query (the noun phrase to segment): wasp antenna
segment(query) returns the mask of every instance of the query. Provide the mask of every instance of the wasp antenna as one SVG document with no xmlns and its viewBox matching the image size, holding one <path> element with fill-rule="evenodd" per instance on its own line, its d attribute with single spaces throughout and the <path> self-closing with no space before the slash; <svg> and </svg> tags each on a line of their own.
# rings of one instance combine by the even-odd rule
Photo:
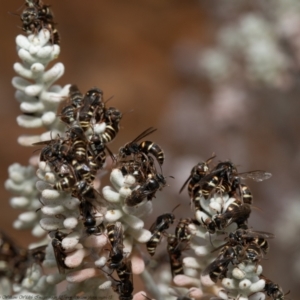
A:
<svg viewBox="0 0 300 300">
<path fill-rule="evenodd" d="M 173 208 L 172 213 L 173 213 L 175 209 L 179 207 L 181 204 L 179 204 Z"/>
<path fill-rule="evenodd" d="M 108 102 L 113 98 L 114 98 L 114 95 L 113 95 L 107 99 L 104 103 L 106 104 Z"/>
</svg>

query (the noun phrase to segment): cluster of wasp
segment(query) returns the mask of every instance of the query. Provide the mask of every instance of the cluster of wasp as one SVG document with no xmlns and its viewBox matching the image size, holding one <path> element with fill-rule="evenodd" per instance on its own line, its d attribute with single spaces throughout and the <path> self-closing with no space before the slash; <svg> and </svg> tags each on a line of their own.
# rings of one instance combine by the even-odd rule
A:
<svg viewBox="0 0 300 300">
<path fill-rule="evenodd" d="M 42 0 L 26 0 L 25 6 L 26 6 L 20 16 L 22 23 L 22 30 L 29 34 L 36 34 L 43 29 L 47 29 L 51 34 L 51 40 L 52 44 L 56 44 L 59 45 L 60 39 L 57 29 L 55 28 L 55 24 L 54 20 L 53 15 L 50 9 L 50 6 L 43 4 Z"/>
<path fill-rule="evenodd" d="M 261 170 L 252 171 L 243 173 L 238 173 L 236 166 L 229 161 L 221 162 L 211 169 L 210 164 L 215 156 L 211 156 L 206 162 L 200 163 L 193 167 L 190 175 L 180 191 L 181 192 L 188 183 L 188 193 L 194 208 L 195 216 L 194 224 L 199 225 L 203 228 L 210 234 L 226 234 L 225 243 L 213 251 L 219 251 L 216 259 L 206 267 L 201 275 L 209 275 L 211 279 L 215 282 L 227 277 L 229 270 L 241 263 L 258 265 L 265 254 L 267 254 L 269 247 L 267 239 L 275 237 L 272 233 L 259 231 L 255 231 L 248 227 L 248 219 L 250 215 L 253 198 L 252 194 L 249 188 L 246 184 L 242 183 L 242 179 L 251 179 L 259 182 L 268 179 L 272 174 Z M 284 294 L 280 286 L 260 274 L 260 278 L 265 280 L 266 283 L 264 289 L 265 293 L 273 299 L 278 300 L 284 299 Z M 226 232 L 226 229 L 235 222 L 237 228 L 232 232 Z"/>
<path fill-rule="evenodd" d="M 114 140 L 119 130 L 119 123 L 122 117 L 122 113 L 114 107 L 107 108 L 103 100 L 103 92 L 97 88 L 92 88 L 84 95 L 79 91 L 76 85 L 71 85 L 69 93 L 69 103 L 61 111 L 59 115 L 62 122 L 66 124 L 66 130 L 64 136 L 58 136 L 53 139 L 37 143 L 34 145 L 45 145 L 40 154 L 40 161 L 45 162 L 56 176 L 56 182 L 51 186 L 56 191 L 69 193 L 74 197 L 80 200 L 79 208 L 84 230 L 86 235 L 98 235 L 105 234 L 111 246 L 110 254 L 107 265 L 110 271 L 117 273 L 119 280 L 113 280 L 116 282 L 115 289 L 119 294 L 121 299 L 132 299 L 133 285 L 130 259 L 125 256 L 123 242 L 124 232 L 122 222 L 108 223 L 104 220 L 96 220 L 97 211 L 103 209 L 112 207 L 105 200 L 100 193 L 94 189 L 93 184 L 98 172 L 102 169 L 106 161 L 108 152 L 113 163 L 121 172 L 123 176 L 131 176 L 135 178 L 135 183 L 130 194 L 124 200 L 124 205 L 129 208 L 134 207 L 151 200 L 155 197 L 156 192 L 166 186 L 166 181 L 160 169 L 164 161 L 164 153 L 160 146 L 151 141 L 140 141 L 145 137 L 157 130 L 151 127 L 138 135 L 135 139 L 121 147 L 117 155 L 113 155 L 106 145 Z M 57 229 L 48 233 L 51 238 L 58 268 L 61 273 L 70 268 L 65 264 L 66 253 L 62 245 L 63 239 L 69 234 Z"/>
<path fill-rule="evenodd" d="M 41 265 L 45 257 L 45 246 L 41 246 L 31 250 L 26 249 L 18 245 L 6 234 L 2 231 L 0 231 L 0 260 L 1 264 L 0 273 L 0 278 L 4 277 L 9 279 L 12 282 L 20 283 L 25 277 L 28 268 L 34 263 Z"/>
<path fill-rule="evenodd" d="M 272 174 L 259 170 L 239 174 L 234 164 L 228 161 L 218 163 L 214 168 L 210 168 L 210 164 L 215 157 L 214 155 L 205 162 L 200 163 L 193 167 L 190 175 L 182 187 L 180 193 L 188 183 L 188 192 L 195 215 L 191 218 L 180 219 L 175 229 L 175 234 L 169 234 L 166 231 L 176 219 L 174 213 L 167 213 L 159 216 L 153 224 L 150 229 L 152 236 L 147 243 L 147 249 L 150 255 L 154 255 L 163 234 L 167 236 L 167 250 L 173 277 L 180 274 L 184 274 L 183 251 L 189 250 L 189 245 L 193 232 L 193 228 L 201 228 L 210 234 L 225 234 L 225 243 L 212 251 L 219 251 L 216 259 L 206 267 L 202 273 L 203 277 L 208 274 L 212 281 L 216 282 L 225 278 L 233 267 L 241 263 L 258 265 L 269 249 L 269 245 L 267 239 L 275 237 L 272 233 L 251 230 L 247 224 L 251 211 L 251 207 L 253 200 L 253 196 L 249 188 L 246 184 L 242 183 L 242 179 L 251 179 L 257 181 L 262 181 L 268 179 Z M 282 300 L 285 296 L 280 286 L 262 275 L 258 276 L 265 281 L 264 292 L 274 300 Z M 227 233 L 226 229 L 233 224 L 236 224 L 235 231 Z"/>
<path fill-rule="evenodd" d="M 152 141 L 140 141 L 157 129 L 150 127 L 120 149 L 117 155 L 113 155 L 107 145 L 117 137 L 122 113 L 114 107 L 106 107 L 101 89 L 92 88 L 83 95 L 75 85 L 71 85 L 69 93 L 69 102 L 60 112 L 59 117 L 67 128 L 64 135 L 36 144 L 45 145 L 40 154 L 40 161 L 45 162 L 56 175 L 56 182 L 51 186 L 55 190 L 69 193 L 80 201 L 79 209 L 85 235 L 106 235 L 110 249 L 105 271 L 115 282 L 114 289 L 119 295 L 119 299 L 126 300 L 132 299 L 133 285 L 131 262 L 124 250 L 123 240 L 125 235 L 122 222 L 110 223 L 102 219 L 99 223 L 96 218 L 97 210 L 102 207 L 110 208 L 111 203 L 106 203 L 100 193 L 94 189 L 93 183 L 106 161 L 107 153 L 111 156 L 113 164 L 120 170 L 123 176 L 131 175 L 136 180 L 130 194 L 123 200 L 126 207 L 136 207 L 154 198 L 157 191 L 166 186 L 166 180 L 161 170 L 165 157 L 162 148 Z M 219 250 L 218 257 L 203 270 L 203 275 L 208 275 L 215 282 L 226 277 L 231 267 L 244 262 L 258 264 L 269 249 L 267 239 L 274 236 L 270 233 L 255 231 L 249 228 L 247 222 L 250 215 L 253 196 L 248 186 L 242 183 L 242 179 L 250 178 L 259 182 L 268 178 L 272 175 L 261 170 L 244 173 L 238 173 L 237 169 L 230 161 L 220 162 L 213 169 L 210 165 L 215 156 L 213 156 L 205 162 L 197 164 L 182 187 L 180 193 L 188 184 L 188 191 L 195 215 L 193 218 L 180 219 L 175 228 L 175 233 L 171 234 L 166 232 L 176 219 L 173 212 L 160 215 L 149 229 L 151 236 L 146 244 L 149 255 L 154 255 L 163 235 L 167 235 L 167 251 L 173 277 L 184 273 L 183 252 L 188 249 L 193 233 L 191 226 L 202 228 L 211 234 L 224 233 L 229 225 L 236 223 L 237 229 L 225 236 L 225 244 L 215 250 Z M 61 273 L 70 268 L 65 264 L 67 254 L 61 243 L 69 234 L 58 229 L 49 232 L 58 268 Z M 260 275 L 265 281 L 265 292 L 274 299 L 279 300 L 284 299 L 284 295 L 279 285 Z M 214 201 L 214 206 L 210 207 L 212 197 L 222 200 Z M 115 279 L 110 275 L 115 271 L 119 278 Z"/>
<path fill-rule="evenodd" d="M 111 207 L 111 203 L 106 203 L 100 193 L 94 189 L 93 184 L 99 171 L 104 167 L 108 152 L 115 167 L 119 169 L 124 176 L 130 175 L 134 177 L 135 182 L 130 194 L 124 199 L 124 205 L 131 209 L 155 198 L 156 193 L 167 185 L 162 169 L 165 157 L 162 148 L 152 141 L 140 141 L 157 130 L 150 127 L 120 149 L 115 157 L 106 145 L 114 140 L 118 133 L 122 113 L 114 107 L 106 107 L 101 89 L 93 88 L 82 94 L 76 85 L 71 85 L 69 95 L 69 102 L 61 111 L 59 115 L 61 121 L 65 124 L 67 129 L 64 135 L 35 144 L 45 145 L 40 154 L 40 161 L 45 162 L 56 176 L 56 182 L 51 186 L 54 190 L 69 193 L 80 201 L 79 212 L 86 236 L 105 234 L 110 245 L 109 256 L 106 266 L 109 270 L 108 274 L 115 282 L 114 288 L 121 300 L 133 299 L 133 283 L 131 262 L 124 250 L 123 242 L 125 233 L 122 222 L 109 223 L 104 220 L 97 220 L 97 211 L 103 208 L 107 209 Z M 208 275 L 215 282 L 226 277 L 232 267 L 242 263 L 250 263 L 258 265 L 269 249 L 267 239 L 275 237 L 271 233 L 255 231 L 248 227 L 248 219 L 250 215 L 253 197 L 249 187 L 241 181 L 248 178 L 258 181 L 268 179 L 272 174 L 260 170 L 239 174 L 234 164 L 228 161 L 218 163 L 215 167 L 210 167 L 215 155 L 193 167 L 190 175 L 182 187 L 180 193 L 188 184 L 188 191 L 195 217 L 180 219 L 176 225 L 174 234 L 166 233 L 170 226 L 175 222 L 176 218 L 173 212 L 159 215 L 150 228 L 151 236 L 146 244 L 149 255 L 153 257 L 163 235 L 167 235 L 167 251 L 173 277 L 184 273 L 183 252 L 188 249 L 193 235 L 192 226 L 204 229 L 210 234 L 226 234 L 225 243 L 213 251 L 219 251 L 216 259 L 206 267 L 202 275 Z M 24 278 L 27 268 L 33 263 L 41 264 L 45 256 L 45 246 L 30 250 L 17 247 L 5 234 L 1 232 L 0 261 L 10 262 L 0 274 L 18 283 Z M 50 7 L 39 0 L 26 0 L 25 7 L 21 15 L 22 29 L 29 34 L 35 34 L 44 28 L 50 31 L 52 44 L 59 44 L 60 40 Z M 65 263 L 67 254 L 62 245 L 63 240 L 70 234 L 59 229 L 49 232 L 59 272 L 64 273 L 66 269 L 70 269 Z M 274 300 L 283 300 L 285 295 L 279 285 L 260 274 L 260 278 L 265 280 L 264 292 Z M 232 224 L 237 224 L 234 232 L 226 233 L 226 229 Z M 120 279 L 114 279 L 111 275 L 115 271 Z M 177 299 L 189 300 L 189 297 L 181 297 Z M 217 201 L 210 201 L 213 197 Z"/>
</svg>

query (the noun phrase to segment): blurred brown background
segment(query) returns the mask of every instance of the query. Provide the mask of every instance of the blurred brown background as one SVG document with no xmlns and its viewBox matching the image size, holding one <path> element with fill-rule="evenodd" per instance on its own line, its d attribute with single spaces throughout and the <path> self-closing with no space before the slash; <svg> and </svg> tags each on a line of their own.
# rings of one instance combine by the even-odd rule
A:
<svg viewBox="0 0 300 300">
<path fill-rule="evenodd" d="M 292 68 L 291 75 L 294 82 L 286 88 L 271 87 L 263 84 L 255 85 L 244 80 L 239 89 L 247 99 L 242 108 L 234 104 L 229 105 L 212 102 L 216 86 L 207 79 L 205 72 L 198 70 L 199 61 L 203 50 L 215 45 L 218 32 L 230 19 L 237 19 L 241 14 L 266 9 L 254 4 L 236 9 L 232 7 L 218 7 L 214 1 L 209 4 L 204 1 L 163 1 L 159 0 L 125 1 L 104 1 L 52 0 L 46 2 L 52 5 L 61 38 L 61 54 L 57 60 L 64 63 L 66 71 L 59 84 L 75 83 L 84 91 L 95 85 L 103 89 L 106 99 L 113 96 L 109 104 L 118 108 L 124 113 L 119 136 L 110 148 L 114 151 L 150 126 L 159 128 L 150 138 L 165 149 L 166 159 L 163 173 L 167 176 L 172 175 L 176 179 L 169 179 L 169 186 L 157 197 L 165 201 L 165 206 L 156 207 L 158 212 L 169 211 L 178 203 L 182 203 L 176 214 L 189 214 L 189 202 L 186 191 L 179 196 L 178 192 L 193 166 L 200 161 L 205 160 L 215 151 L 219 160 L 230 159 L 239 166 L 240 172 L 258 169 L 266 170 L 274 174 L 271 179 L 262 183 L 248 182 L 254 195 L 255 206 L 250 221 L 254 229 L 276 233 L 274 225 L 280 226 L 281 213 L 292 201 L 299 201 L 299 168 L 300 162 L 298 133 L 300 128 L 299 111 L 298 65 Z M 7 167 L 15 161 L 25 165 L 35 148 L 23 148 L 16 143 L 18 135 L 32 132 L 17 126 L 15 119 L 20 113 L 10 81 L 14 75 L 13 63 L 19 60 L 15 51 L 15 36 L 21 33 L 19 17 L 12 14 L 22 12 L 22 0 L 1 1 L 0 32 L 2 37 L 0 63 L 1 110 L 0 115 L 2 123 L 0 156 L 1 164 L 1 183 L 7 179 Z M 296 297 L 300 271 L 291 270 L 291 264 L 300 257 L 298 243 L 291 243 L 289 247 L 275 239 L 271 244 L 270 253 L 264 263 L 264 274 L 282 285 L 285 291 L 292 290 L 292 299 Z M 10 208 L 8 202 L 10 194 L 1 186 L 2 200 L 0 215 L 0 226 L 25 246 L 32 239 L 29 233 L 20 233 L 12 229 L 11 223 L 20 213 Z M 220 99 L 231 96 L 229 91 L 218 88 Z M 237 55 L 236 64 L 241 58 Z"/>
</svg>

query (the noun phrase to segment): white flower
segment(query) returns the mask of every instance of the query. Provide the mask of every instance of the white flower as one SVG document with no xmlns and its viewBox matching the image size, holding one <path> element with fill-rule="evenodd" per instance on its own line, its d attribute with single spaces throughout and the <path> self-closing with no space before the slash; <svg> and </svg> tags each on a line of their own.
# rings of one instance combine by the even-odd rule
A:
<svg viewBox="0 0 300 300">
<path fill-rule="evenodd" d="M 48 140 L 51 131 L 59 133 L 62 129 L 63 125 L 56 116 L 58 105 L 67 97 L 69 90 L 69 84 L 63 88 L 52 84 L 64 74 L 64 67 L 62 63 L 57 63 L 47 71 L 47 66 L 50 62 L 58 57 L 61 48 L 56 44 L 52 45 L 49 41 L 51 38 L 51 34 L 48 30 L 43 29 L 36 35 L 23 36 L 19 35 L 16 39 L 18 54 L 23 63 L 15 63 L 14 69 L 20 77 L 14 77 L 12 81 L 13 86 L 17 89 L 15 97 L 20 103 L 20 110 L 26 114 L 20 115 L 17 119 L 18 124 L 23 127 L 30 128 L 45 127 L 49 130 L 46 134 Z M 35 142 L 38 142 L 45 138 L 45 133 L 43 138 L 40 136 L 21 136 L 18 141 L 22 145 L 28 146 Z"/>
</svg>

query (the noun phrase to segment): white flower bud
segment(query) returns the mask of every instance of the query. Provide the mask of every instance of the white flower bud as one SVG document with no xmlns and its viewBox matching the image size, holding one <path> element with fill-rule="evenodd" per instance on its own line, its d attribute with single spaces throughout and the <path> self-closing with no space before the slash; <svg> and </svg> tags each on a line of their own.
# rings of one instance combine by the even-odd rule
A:
<svg viewBox="0 0 300 300">
<path fill-rule="evenodd" d="M 18 209 L 22 208 L 26 208 L 26 205 L 27 207 L 30 203 L 30 200 L 26 197 L 14 197 L 10 199 L 10 205 L 14 208 L 18 208 Z"/>
<path fill-rule="evenodd" d="M 136 181 L 135 177 L 131 175 L 126 175 L 124 178 L 124 187 L 131 187 Z"/>
<path fill-rule="evenodd" d="M 27 51 L 26 50 L 21 48 L 20 50 L 19 48 L 18 55 L 23 62 L 29 65 L 33 65 L 31 64 L 35 63 L 36 59 Z"/>
<path fill-rule="evenodd" d="M 55 175 L 51 172 L 47 172 L 45 175 L 45 181 L 49 182 L 54 184 L 56 181 L 56 179 Z"/>
<path fill-rule="evenodd" d="M 124 177 L 122 173 L 119 169 L 115 168 L 116 169 L 113 169 L 110 175 L 110 180 L 116 190 L 119 190 L 124 184 Z"/>
<path fill-rule="evenodd" d="M 25 89 L 26 90 L 24 90 L 27 95 L 32 96 L 38 96 L 38 95 L 42 90 L 43 86 L 40 84 L 30 84 L 32 85 L 28 85 Z"/>
<path fill-rule="evenodd" d="M 50 189 L 46 189 L 42 191 L 42 196 L 43 198 L 51 201 L 51 200 L 55 200 L 60 198 L 61 196 L 60 192 L 56 190 Z"/>
<path fill-rule="evenodd" d="M 249 299 L 250 300 L 265 300 L 266 296 L 264 293 L 260 292 L 259 292 L 257 293 L 256 293 L 250 296 Z"/>
<path fill-rule="evenodd" d="M 100 123 L 99 125 L 99 123 L 95 124 L 93 128 L 93 129 L 96 135 L 97 134 L 101 134 L 105 132 L 106 127 L 106 123 L 104 122 Z"/>
<path fill-rule="evenodd" d="M 220 213 L 222 210 L 222 205 L 219 203 L 215 202 L 211 202 L 209 206 L 210 206 L 211 209 L 217 213 Z"/>
<path fill-rule="evenodd" d="M 119 193 L 121 197 L 125 198 L 131 195 L 132 192 L 131 189 L 125 186 L 124 186 L 120 188 Z"/>
<path fill-rule="evenodd" d="M 237 289 L 238 287 L 236 285 L 234 280 L 229 278 L 224 278 L 222 281 L 222 285 L 226 288 L 231 290 L 232 289 Z"/>
<path fill-rule="evenodd" d="M 199 264 L 199 260 L 193 257 L 185 257 L 183 260 L 184 266 L 188 268 L 194 268 L 198 269 L 202 268 L 202 265 Z"/>
<path fill-rule="evenodd" d="M 56 46 L 54 50 L 54 45 L 50 45 L 52 46 L 47 46 L 37 49 L 36 53 L 35 54 L 37 57 L 45 61 L 52 60 L 53 56 L 54 58 L 58 50 Z M 55 54 L 53 53 L 55 50 Z"/>
<path fill-rule="evenodd" d="M 18 229 L 16 230 L 24 229 L 24 227 L 23 222 L 22 222 L 19 220 L 15 220 L 13 223 L 13 228 Z"/>
<path fill-rule="evenodd" d="M 132 237 L 130 236 L 129 236 L 127 237 L 123 240 L 124 249 L 123 247 L 123 252 L 127 254 L 128 257 L 132 251 L 133 243 Z"/>
<path fill-rule="evenodd" d="M 31 65 L 31 69 L 32 73 L 36 74 L 35 75 L 35 77 L 41 75 L 41 73 L 45 71 L 45 69 L 44 65 L 38 62 L 36 63 L 35 63 Z"/>
<path fill-rule="evenodd" d="M 23 112 L 28 113 L 35 113 L 42 112 L 45 108 L 43 104 L 44 103 L 38 102 L 34 103 L 24 102 L 20 104 L 20 108 Z"/>
<path fill-rule="evenodd" d="M 239 287 L 241 290 L 248 289 L 251 285 L 252 284 L 250 280 L 248 279 L 243 279 L 245 280 L 241 280 L 239 283 Z"/>
<path fill-rule="evenodd" d="M 45 230 L 49 232 L 49 231 L 53 231 L 58 229 L 63 228 L 63 221 L 61 219 L 55 218 L 44 218 L 40 220 L 40 226 Z"/>
<path fill-rule="evenodd" d="M 18 35 L 16 38 L 16 43 L 19 48 L 24 48 L 25 50 L 29 50 L 30 46 L 30 41 L 29 43 L 28 38 L 23 35 Z"/>
<path fill-rule="evenodd" d="M 19 145 L 27 147 L 29 146 L 32 146 L 33 142 L 34 143 L 40 142 L 40 136 L 36 136 L 22 135 L 20 136 L 19 136 L 17 140 Z"/>
<path fill-rule="evenodd" d="M 205 221 L 209 216 L 205 213 L 199 210 L 197 210 L 195 215 L 197 220 L 201 223 L 203 223 L 203 221 Z"/>
<path fill-rule="evenodd" d="M 42 126 L 43 124 L 41 119 L 36 117 L 25 115 L 21 115 L 17 117 L 17 122 L 19 126 L 26 128 L 38 128 Z"/>
<path fill-rule="evenodd" d="M 41 208 L 41 209 L 44 214 L 51 216 L 55 216 L 55 215 L 63 213 L 65 209 L 63 209 L 65 208 L 61 205 L 54 206 L 46 205 Z"/>
<path fill-rule="evenodd" d="M 110 288 L 112 284 L 113 283 L 109 280 L 104 282 L 100 285 L 99 284 L 99 289 L 104 289 L 105 290 Z"/>
<path fill-rule="evenodd" d="M 85 256 L 86 256 L 90 253 L 85 249 L 79 249 L 67 255 L 66 259 L 65 260 L 65 264 L 70 268 L 75 268 L 81 264 Z"/>
<path fill-rule="evenodd" d="M 63 75 L 64 71 L 64 65 L 61 63 L 56 63 L 50 70 L 46 71 L 43 75 L 43 81 L 46 83 L 50 84 L 57 80 Z"/>
<path fill-rule="evenodd" d="M 116 192 L 109 186 L 105 186 L 102 190 L 103 197 L 108 201 L 112 203 L 119 203 L 121 198 L 120 199 L 120 194 Z"/>
<path fill-rule="evenodd" d="M 74 217 L 67 217 L 63 222 L 64 227 L 67 229 L 75 229 L 78 224 L 78 219 Z"/>
<path fill-rule="evenodd" d="M 70 197 L 63 197 L 65 198 L 61 199 L 60 200 L 63 206 L 70 210 L 74 210 L 77 209 L 80 203 L 80 200 L 76 198 Z"/>
<path fill-rule="evenodd" d="M 35 212 L 29 211 L 27 212 L 25 212 L 19 215 L 19 220 L 23 222 L 30 223 L 31 223 L 37 220 L 37 214 Z"/>
<path fill-rule="evenodd" d="M 101 271 L 94 268 L 88 268 L 74 272 L 68 273 L 66 278 L 68 282 L 72 283 L 73 282 L 82 282 L 90 278 L 95 277 L 101 275 Z"/>
<path fill-rule="evenodd" d="M 153 234 L 149 231 L 145 229 L 136 230 L 132 228 L 128 228 L 128 230 L 132 235 L 134 239 L 140 243 L 145 243 L 149 241 L 152 235 Z"/>
<path fill-rule="evenodd" d="M 261 279 L 256 282 L 254 284 L 253 282 L 250 288 L 249 289 L 250 292 L 253 293 L 261 291 L 263 291 L 263 290 L 265 286 L 265 280 Z"/>
<path fill-rule="evenodd" d="M 41 118 L 42 122 L 43 122 L 44 126 L 48 126 L 52 124 L 56 119 L 56 114 L 53 112 L 47 112 L 46 114 L 45 112 Z"/>
<path fill-rule="evenodd" d="M 37 237 L 41 237 L 45 235 L 46 233 L 44 229 L 40 227 L 42 226 L 38 225 L 40 224 L 36 224 L 33 228 L 31 232 L 33 236 Z"/>
<path fill-rule="evenodd" d="M 116 210 L 117 209 L 113 210 L 108 210 L 106 214 L 105 215 L 105 219 L 109 222 L 115 222 L 119 220 L 123 215 L 122 211 L 120 210 Z"/>
<path fill-rule="evenodd" d="M 105 266 L 107 262 L 107 258 L 103 256 L 102 256 L 97 260 L 95 261 L 95 265 L 97 268 L 101 268 Z"/>
<path fill-rule="evenodd" d="M 199 282 L 198 278 L 195 278 L 189 277 L 185 275 L 176 275 L 173 280 L 175 284 L 181 287 L 184 286 L 196 286 L 200 283 Z"/>
<path fill-rule="evenodd" d="M 67 250 L 73 250 L 79 242 L 80 237 L 80 233 L 75 231 L 65 237 L 62 241 L 62 247 Z"/>
<path fill-rule="evenodd" d="M 245 273 L 241 270 L 238 268 L 234 268 L 232 272 L 232 276 L 237 279 L 240 280 L 244 278 L 245 278 Z"/>
<path fill-rule="evenodd" d="M 143 228 L 144 226 L 144 222 L 140 219 L 137 217 L 133 215 L 124 214 L 122 218 L 128 225 L 134 229 L 139 230 Z"/>
<path fill-rule="evenodd" d="M 19 74 L 20 76 L 30 79 L 32 79 L 32 71 L 26 68 L 20 63 L 15 63 L 13 66 L 15 72 Z"/>
</svg>

